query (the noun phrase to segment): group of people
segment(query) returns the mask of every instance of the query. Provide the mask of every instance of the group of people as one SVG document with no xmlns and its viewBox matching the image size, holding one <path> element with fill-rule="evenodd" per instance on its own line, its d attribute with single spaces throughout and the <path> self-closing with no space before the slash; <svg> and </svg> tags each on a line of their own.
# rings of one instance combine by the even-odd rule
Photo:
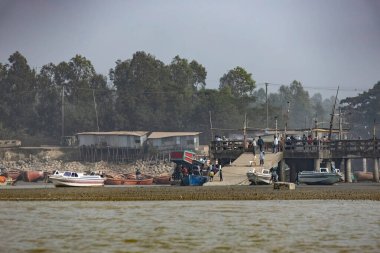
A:
<svg viewBox="0 0 380 253">
<path fill-rule="evenodd" d="M 259 136 L 257 142 L 255 138 L 248 144 L 248 148 L 251 148 L 253 152 L 254 158 L 256 158 L 256 150 L 258 146 L 258 148 L 260 153 L 259 154 L 260 166 L 264 165 L 265 156 L 265 152 L 264 149 L 265 143 L 262 137 L 260 136 Z M 277 135 L 274 135 L 273 143 L 272 148 L 272 152 L 275 153 L 279 152 L 280 150 L 280 142 Z"/>
<path fill-rule="evenodd" d="M 183 165 L 177 164 L 171 177 L 175 180 L 182 180 L 183 177 L 190 175 L 207 175 L 209 179 L 209 181 L 213 181 L 214 177 L 217 172 L 219 172 L 219 177 L 220 181 L 224 181 L 223 180 L 222 168 L 220 164 L 219 167 L 218 167 L 212 164 L 206 167 L 204 164 L 198 165 L 191 165 L 189 168 Z M 136 174 L 137 176 L 137 172 L 136 170 Z"/>
</svg>

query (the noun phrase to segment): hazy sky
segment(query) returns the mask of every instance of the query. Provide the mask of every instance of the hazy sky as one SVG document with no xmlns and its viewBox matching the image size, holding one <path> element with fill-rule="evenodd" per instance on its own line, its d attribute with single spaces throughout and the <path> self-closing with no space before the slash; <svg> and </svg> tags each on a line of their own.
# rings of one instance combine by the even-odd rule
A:
<svg viewBox="0 0 380 253">
<path fill-rule="evenodd" d="M 144 50 L 168 65 L 176 55 L 201 63 L 207 70 L 207 88 L 218 88 L 220 77 L 234 67 L 241 66 L 251 73 L 259 88 L 266 82 L 270 83 L 268 92 L 276 92 L 280 86 L 274 84 L 288 84 L 295 80 L 299 80 L 310 93 L 320 92 L 325 97 L 335 94 L 337 86 L 341 88 L 340 97 L 353 96 L 362 91 L 371 88 L 380 78 L 380 0 L 237 0 L 233 1 L 211 0 L 188 1 L 182 0 L 131 1 L 101 0 L 0 0 L 0 62 L 7 63 L 10 55 L 19 50 L 27 59 L 30 65 L 38 69 L 43 65 L 52 62 L 56 64 L 62 61 L 68 61 L 77 54 L 81 54 L 90 60 L 98 72 L 106 75 L 117 59 L 125 60 L 130 59 L 134 52 Z"/>
</svg>

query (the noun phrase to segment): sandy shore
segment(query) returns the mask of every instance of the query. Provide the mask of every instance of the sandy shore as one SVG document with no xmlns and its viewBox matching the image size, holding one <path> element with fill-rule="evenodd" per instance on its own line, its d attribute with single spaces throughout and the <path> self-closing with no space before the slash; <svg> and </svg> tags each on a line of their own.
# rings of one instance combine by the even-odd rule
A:
<svg viewBox="0 0 380 253">
<path fill-rule="evenodd" d="M 380 184 L 376 183 L 343 183 L 330 186 L 312 186 L 302 185 L 296 186 L 296 190 L 274 190 L 272 186 L 210 186 L 192 187 L 170 186 L 133 186 L 111 187 L 107 186 L 98 188 L 56 188 L 50 184 L 41 184 L 41 185 L 30 183 L 31 185 L 25 184 L 20 186 L 4 187 L 0 187 L 0 201 L 30 201 L 34 200 L 43 201 L 134 201 L 138 200 L 142 201 L 161 200 L 305 200 L 318 199 L 323 200 L 327 199 L 352 200 L 369 200 L 380 201 Z"/>
</svg>

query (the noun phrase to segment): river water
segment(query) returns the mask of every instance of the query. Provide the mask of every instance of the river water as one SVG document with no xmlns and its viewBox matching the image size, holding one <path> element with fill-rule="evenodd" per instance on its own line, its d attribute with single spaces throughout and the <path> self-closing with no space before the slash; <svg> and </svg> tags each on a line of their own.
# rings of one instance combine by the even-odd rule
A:
<svg viewBox="0 0 380 253">
<path fill-rule="evenodd" d="M 283 200 L 285 201 L 149 201 L 105 202 L 75 201 L 71 202 L 51 201 L 44 202 L 34 201 L 0 201 L 0 252 L 156 252 L 318 252 L 380 252 L 380 202 L 368 201 L 305 200 L 300 201 Z"/>
</svg>

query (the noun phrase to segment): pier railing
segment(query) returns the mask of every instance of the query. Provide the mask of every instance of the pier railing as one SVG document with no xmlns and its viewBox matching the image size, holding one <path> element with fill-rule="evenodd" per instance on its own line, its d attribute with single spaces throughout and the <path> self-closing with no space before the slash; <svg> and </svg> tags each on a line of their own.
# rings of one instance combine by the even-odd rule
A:
<svg viewBox="0 0 380 253">
<path fill-rule="evenodd" d="M 340 158 L 352 156 L 355 157 L 380 158 L 380 140 L 338 140 L 321 142 L 323 141 L 314 141 L 311 143 L 304 142 L 300 140 L 280 144 L 280 151 L 284 151 L 284 158 Z M 210 151 L 215 158 L 237 158 L 242 152 L 252 152 L 252 148 L 245 147 L 243 140 L 236 140 L 230 141 L 224 140 L 222 141 L 212 141 L 210 144 Z M 272 148 L 272 143 L 265 143 L 264 150 L 271 152 Z"/>
<path fill-rule="evenodd" d="M 288 158 L 309 157 L 318 157 L 341 158 L 350 156 L 363 157 L 380 157 L 380 144 L 379 140 L 336 140 L 332 141 L 327 141 L 323 142 L 319 141 L 309 144 L 302 141 L 294 141 L 290 143 L 285 143 L 284 152 L 284 157 Z"/>
</svg>

